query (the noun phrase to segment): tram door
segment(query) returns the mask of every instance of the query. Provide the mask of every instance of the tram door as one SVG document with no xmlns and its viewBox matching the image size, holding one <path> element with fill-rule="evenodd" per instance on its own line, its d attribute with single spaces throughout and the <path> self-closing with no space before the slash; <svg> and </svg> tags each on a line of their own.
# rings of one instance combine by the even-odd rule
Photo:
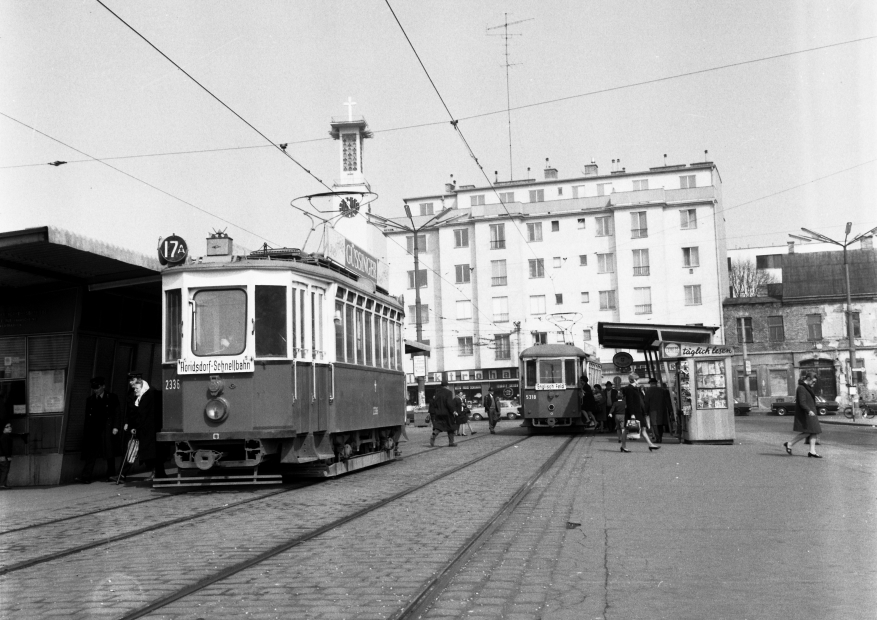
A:
<svg viewBox="0 0 877 620">
<path fill-rule="evenodd" d="M 328 426 L 328 417 L 329 395 L 331 387 L 330 369 L 328 365 L 320 362 L 325 358 L 325 352 L 323 323 L 324 289 L 294 281 L 291 291 L 291 321 L 292 329 L 291 338 L 292 354 L 296 361 L 294 365 L 293 388 L 295 399 L 293 406 L 293 416 L 296 429 L 302 432 L 316 432 L 326 430 Z"/>
</svg>

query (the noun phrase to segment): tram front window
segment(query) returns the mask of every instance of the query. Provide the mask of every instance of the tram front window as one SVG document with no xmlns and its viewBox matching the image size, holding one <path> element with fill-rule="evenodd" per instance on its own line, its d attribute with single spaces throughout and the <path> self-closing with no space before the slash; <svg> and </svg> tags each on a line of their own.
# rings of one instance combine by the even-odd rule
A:
<svg viewBox="0 0 877 620">
<path fill-rule="evenodd" d="M 543 359 L 539 361 L 539 383 L 563 383 L 563 376 L 562 372 L 563 364 L 561 359 Z"/>
<path fill-rule="evenodd" d="M 194 295 L 193 339 L 192 346 L 193 353 L 198 356 L 237 355 L 243 353 L 246 343 L 246 309 L 247 301 L 245 292 L 237 289 L 200 291 Z"/>
</svg>

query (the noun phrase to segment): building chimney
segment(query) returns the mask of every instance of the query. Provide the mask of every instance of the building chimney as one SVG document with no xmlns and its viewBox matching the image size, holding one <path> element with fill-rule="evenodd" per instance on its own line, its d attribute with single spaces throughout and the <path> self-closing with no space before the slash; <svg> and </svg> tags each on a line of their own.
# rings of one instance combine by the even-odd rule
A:
<svg viewBox="0 0 877 620">
<path fill-rule="evenodd" d="M 790 254 L 794 254 L 795 252 L 795 241 L 789 241 L 787 242 L 788 248 L 788 253 Z"/>
<path fill-rule="evenodd" d="M 864 237 L 863 236 L 860 240 L 861 249 L 873 249 L 873 238 L 872 234 Z"/>
<path fill-rule="evenodd" d="M 494 182 L 495 184 L 498 183 L 498 171 L 495 171 L 495 180 Z"/>
<path fill-rule="evenodd" d="M 549 162 L 549 158 L 546 158 L 546 166 L 544 172 L 544 177 L 546 180 L 557 179 L 558 177 L 558 170 L 550 166 Z"/>
<path fill-rule="evenodd" d="M 708 150 L 704 150 L 704 161 L 709 163 Z"/>
<path fill-rule="evenodd" d="M 450 176 L 450 182 L 446 183 L 445 186 L 445 191 L 449 193 L 454 192 L 456 188 L 456 183 L 453 177 L 453 173 Z"/>
<path fill-rule="evenodd" d="M 598 167 L 593 158 L 592 158 L 591 162 L 585 165 L 583 170 L 584 176 L 588 177 L 593 176 L 598 176 Z"/>
<path fill-rule="evenodd" d="M 531 168 L 529 167 L 527 167 L 527 180 L 530 180 Z"/>
<path fill-rule="evenodd" d="M 667 154 L 664 154 L 663 156 L 664 162 L 664 166 L 667 166 Z"/>
</svg>

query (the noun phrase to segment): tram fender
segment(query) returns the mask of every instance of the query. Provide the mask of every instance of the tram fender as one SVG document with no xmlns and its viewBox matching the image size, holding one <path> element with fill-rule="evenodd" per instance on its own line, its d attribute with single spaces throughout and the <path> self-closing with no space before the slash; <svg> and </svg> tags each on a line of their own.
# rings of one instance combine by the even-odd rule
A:
<svg viewBox="0 0 877 620">
<path fill-rule="evenodd" d="M 325 433 L 314 434 L 309 433 L 300 435 L 292 439 L 284 441 L 281 450 L 280 463 L 303 463 L 315 461 L 321 459 L 330 459 L 334 458 L 334 453 L 331 449 L 331 444 Z"/>
</svg>

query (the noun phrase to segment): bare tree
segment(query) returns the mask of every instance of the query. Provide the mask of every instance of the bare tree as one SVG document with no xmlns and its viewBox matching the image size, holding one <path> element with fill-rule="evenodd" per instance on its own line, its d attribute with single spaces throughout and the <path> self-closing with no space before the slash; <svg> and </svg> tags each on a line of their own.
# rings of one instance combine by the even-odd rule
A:
<svg viewBox="0 0 877 620">
<path fill-rule="evenodd" d="M 757 270 L 755 264 L 750 260 L 742 260 L 740 261 L 731 261 L 729 276 L 729 280 L 732 297 L 755 297 L 761 295 L 766 295 L 766 289 L 768 284 L 776 283 L 776 279 L 768 272 L 764 270 Z"/>
</svg>

